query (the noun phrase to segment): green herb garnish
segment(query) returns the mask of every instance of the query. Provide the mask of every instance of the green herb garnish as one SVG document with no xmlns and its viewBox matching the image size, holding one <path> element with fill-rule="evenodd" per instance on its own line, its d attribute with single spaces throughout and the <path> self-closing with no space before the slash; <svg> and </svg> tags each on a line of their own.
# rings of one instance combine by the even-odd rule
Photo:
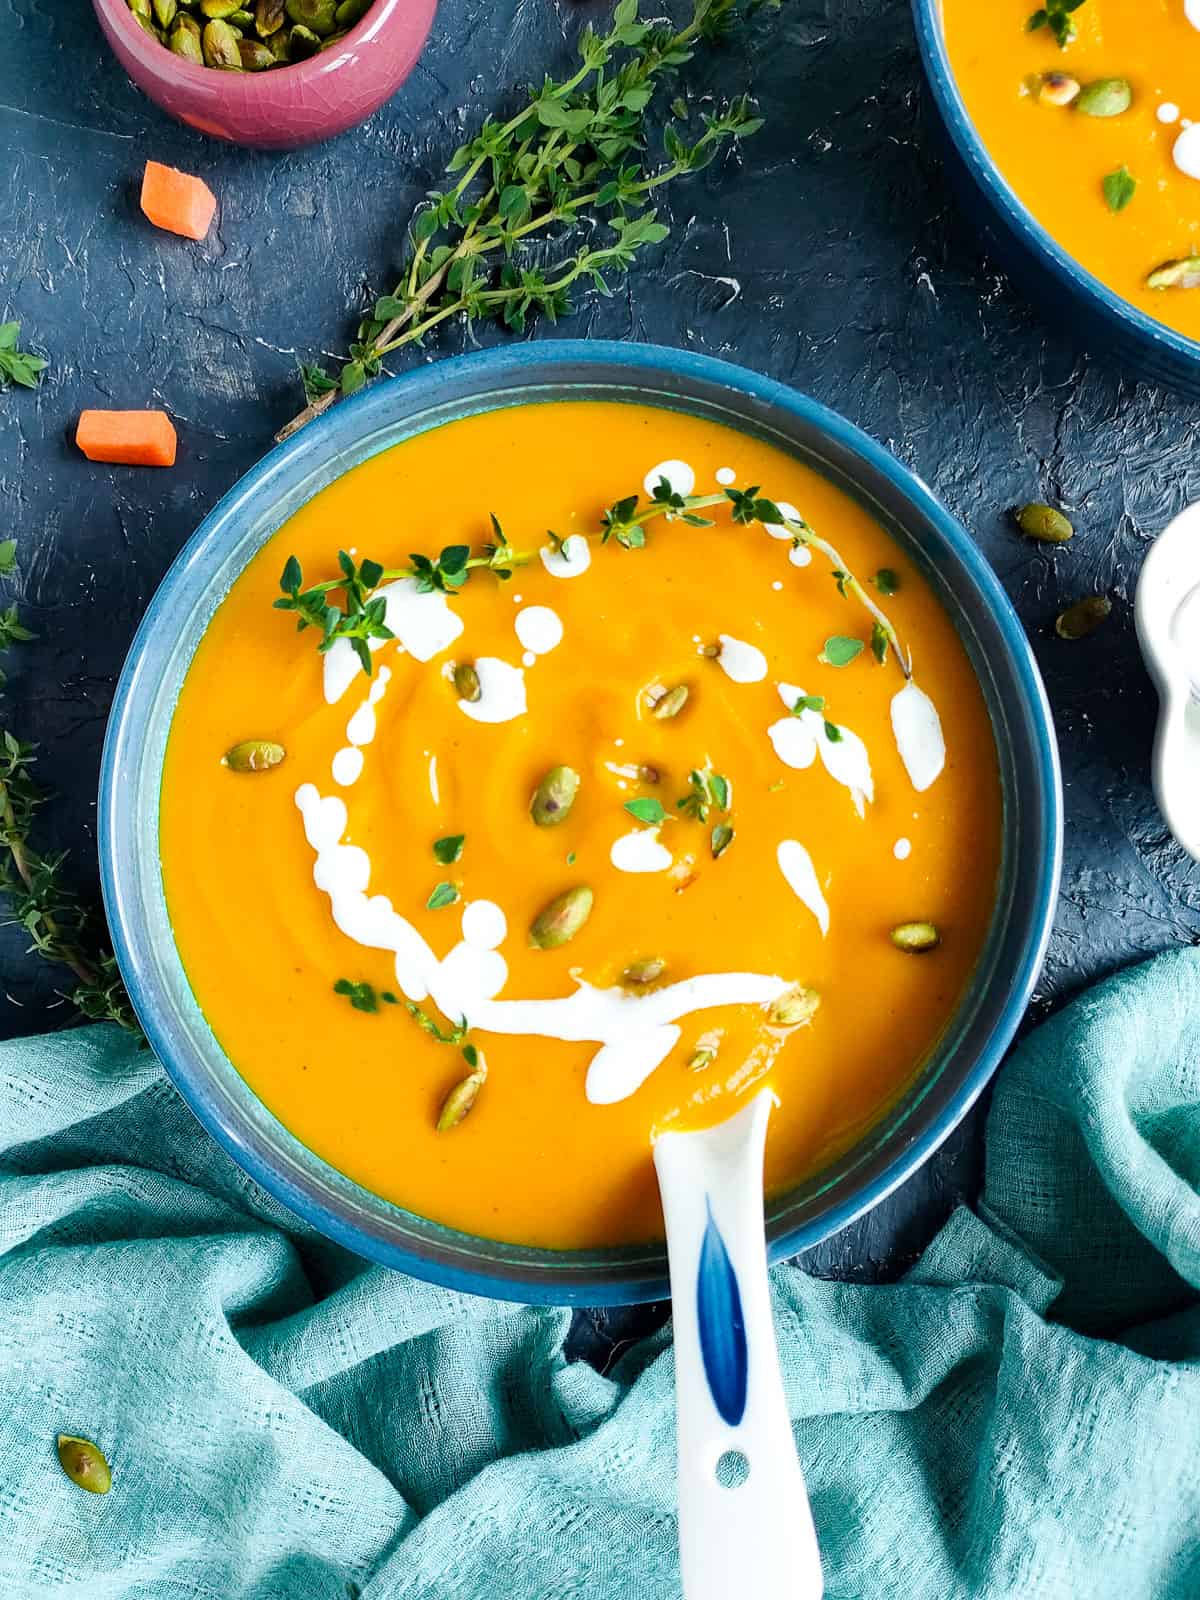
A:
<svg viewBox="0 0 1200 1600">
<path fill-rule="evenodd" d="M 1105 200 L 1111 212 L 1119 214 L 1129 203 L 1135 194 L 1137 183 L 1126 166 L 1122 165 L 1119 169 L 1105 176 L 1102 183 Z"/>
<path fill-rule="evenodd" d="M 659 825 L 666 820 L 667 813 L 661 802 L 655 797 L 639 797 L 624 803 L 624 809 L 638 821 L 651 825 Z"/>
<path fill-rule="evenodd" d="M 664 137 L 665 161 L 653 170 L 645 164 L 648 125 L 658 90 L 706 44 L 726 33 L 739 13 L 739 0 L 693 0 L 693 15 L 682 29 L 639 21 L 637 0 L 619 0 L 607 35 L 586 26 L 579 41 L 580 68 L 559 83 L 547 78 L 529 91 L 529 103 L 505 122 L 489 117 L 476 136 L 456 150 L 447 167 L 447 187 L 431 191 L 409 226 L 409 247 L 399 281 L 363 319 L 336 381 L 319 366 L 305 367 L 307 406 L 277 437 L 285 438 L 343 394 L 351 394 L 382 372 L 384 359 L 408 345 L 422 341 L 443 322 L 493 320 L 520 334 L 539 313 L 555 321 L 571 309 L 571 294 L 580 286 L 611 294 L 610 277 L 627 271 L 641 250 L 661 243 L 669 231 L 649 202 L 657 190 L 707 166 L 728 143 L 752 135 L 762 124 L 744 95 L 717 111 L 702 113 L 694 131 L 686 101 L 676 96 Z M 565 247 L 546 264 L 545 237 L 556 229 Z"/>
<path fill-rule="evenodd" d="M 66 852 L 43 855 L 29 842 L 32 823 L 45 798 L 30 776 L 36 750 L 6 729 L 0 735 L 0 893 L 7 904 L 7 924 L 23 929 L 30 942 L 28 948 L 50 962 L 68 969 L 76 981 L 65 997 L 88 1020 L 114 1022 L 135 1035 L 142 1035 L 112 952 L 98 940 L 95 917 L 62 879 Z M 35 637 L 22 623 L 15 602 L 0 611 L 0 652 Z M 15 540 L 0 541 L 0 577 L 11 577 L 15 570 Z M 0 688 L 6 679 L 0 670 Z"/>
<path fill-rule="evenodd" d="M 826 720 L 824 723 L 824 730 L 826 738 L 830 743 L 837 743 L 842 742 L 843 736 L 842 730 L 832 721 Z"/>
<path fill-rule="evenodd" d="M 729 779 L 707 768 L 693 769 L 689 774 L 689 791 L 677 801 L 677 808 L 686 815 L 702 823 L 707 822 L 711 810 L 727 812 L 730 806 L 732 789 Z"/>
<path fill-rule="evenodd" d="M 459 897 L 459 889 L 452 883 L 444 881 L 438 884 L 431 893 L 426 903 L 427 909 L 435 910 L 444 908 L 456 902 Z"/>
<path fill-rule="evenodd" d="M 826 703 L 824 697 L 815 695 L 804 695 L 797 699 L 792 708 L 792 714 L 798 716 L 806 711 L 823 712 Z"/>
<path fill-rule="evenodd" d="M 862 639 L 846 636 L 831 636 L 826 641 L 823 649 L 818 658 L 822 663 L 840 668 L 846 666 L 860 655 L 865 647 Z"/>
<path fill-rule="evenodd" d="M 872 653 L 879 664 L 883 665 L 886 661 L 889 645 L 888 634 L 878 621 L 873 622 L 870 644 Z"/>
<path fill-rule="evenodd" d="M 730 823 L 721 823 L 714 827 L 711 834 L 711 852 L 713 859 L 717 859 L 722 855 L 732 842 L 734 838 L 734 829 Z"/>
<path fill-rule="evenodd" d="M 21 326 L 20 321 L 10 321 L 0 325 L 0 390 L 12 384 L 31 389 L 38 387 L 41 373 L 48 367 L 47 360 L 16 348 Z"/>
<path fill-rule="evenodd" d="M 334 983 L 334 992 L 348 999 L 353 1009 L 369 1014 L 378 1013 L 380 1002 L 391 1005 L 398 1004 L 397 997 L 389 990 L 376 991 L 372 984 L 366 981 L 357 982 L 343 978 Z"/>
<path fill-rule="evenodd" d="M 1079 9 L 1085 0 L 1047 0 L 1046 4 L 1033 12 L 1026 24 L 1027 30 L 1032 32 L 1044 27 L 1048 27 L 1061 48 L 1065 49 L 1077 36 L 1077 29 L 1071 14 Z"/>
<path fill-rule="evenodd" d="M 442 865 L 450 865 L 456 862 L 461 858 L 465 841 L 465 834 L 442 837 L 435 841 L 432 848 L 435 859 Z"/>
<path fill-rule="evenodd" d="M 901 586 L 901 581 L 897 572 L 890 568 L 881 568 L 876 573 L 871 581 L 874 586 L 880 594 L 886 597 L 894 596 L 899 590 Z"/>
</svg>

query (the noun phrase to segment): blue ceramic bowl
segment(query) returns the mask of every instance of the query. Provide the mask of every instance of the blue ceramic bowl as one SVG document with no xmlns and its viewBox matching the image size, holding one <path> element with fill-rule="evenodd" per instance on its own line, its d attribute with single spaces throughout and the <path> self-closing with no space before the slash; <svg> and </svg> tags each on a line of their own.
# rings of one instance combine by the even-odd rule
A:
<svg viewBox="0 0 1200 1600">
<path fill-rule="evenodd" d="M 917 37 L 924 69 L 944 131 L 946 168 L 975 224 L 990 243 L 991 252 L 1057 327 L 1085 346 L 1113 351 L 1136 373 L 1200 396 L 1200 343 L 1165 327 L 1120 297 L 1071 257 L 1033 216 L 1006 181 L 977 134 L 951 71 L 944 32 L 942 0 L 912 0 Z"/>
<path fill-rule="evenodd" d="M 520 346 L 447 361 L 364 391 L 271 452 L 210 513 L 167 574 L 137 633 L 116 694 L 104 755 L 100 802 L 100 848 L 106 906 L 122 974 L 153 1047 L 196 1115 L 244 1169 L 303 1219 L 360 1254 L 454 1288 L 532 1302 L 571 1304 L 627 1303 L 667 1295 L 666 1249 L 659 1245 L 569 1253 L 510 1246 L 456 1232 L 398 1208 L 360 1188 L 304 1148 L 259 1102 L 223 1053 L 196 1003 L 175 947 L 164 897 L 157 843 L 163 757 L 178 690 L 209 619 L 248 560 L 295 510 L 348 468 L 400 441 L 459 417 L 518 403 L 587 398 L 649 403 L 726 423 L 770 441 L 814 467 L 868 506 L 925 574 L 954 619 L 982 684 L 994 727 L 1004 791 L 1002 861 L 995 914 L 974 981 L 944 1039 L 904 1099 L 843 1158 L 768 1206 L 768 1236 L 773 1257 L 787 1256 L 839 1229 L 896 1188 L 942 1142 L 981 1093 L 1019 1023 L 1043 957 L 1055 902 L 1061 848 L 1060 781 L 1051 717 L 1026 637 L 997 580 L 969 538 L 920 481 L 844 420 L 784 386 L 713 359 L 635 344 L 567 341 Z"/>
</svg>

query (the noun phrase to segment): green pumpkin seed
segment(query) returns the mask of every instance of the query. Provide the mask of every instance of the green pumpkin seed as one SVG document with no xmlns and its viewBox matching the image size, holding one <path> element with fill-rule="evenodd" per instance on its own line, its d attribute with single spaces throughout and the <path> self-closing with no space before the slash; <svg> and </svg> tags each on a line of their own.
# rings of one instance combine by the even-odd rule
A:
<svg viewBox="0 0 1200 1600">
<path fill-rule="evenodd" d="M 476 1064 L 472 1071 L 451 1089 L 442 1104 L 436 1126 L 436 1132 L 443 1133 L 457 1127 L 473 1109 L 487 1076 L 487 1064 L 482 1052 L 475 1051 Z"/>
<path fill-rule="evenodd" d="M 285 758 L 286 751 L 283 746 L 275 742 L 264 740 L 247 740 L 239 743 L 230 748 L 222 758 L 222 764 L 236 772 L 256 772 L 269 770 L 280 765 Z"/>
<path fill-rule="evenodd" d="M 57 1439 L 57 1452 L 62 1469 L 68 1478 L 79 1487 L 93 1494 L 106 1494 L 111 1486 L 111 1470 L 103 1452 L 91 1441 L 75 1436 L 60 1435 Z"/>
<path fill-rule="evenodd" d="M 653 714 L 656 719 L 662 720 L 671 719 L 678 715 L 689 699 L 689 690 L 686 684 L 679 684 L 666 692 L 654 705 Z"/>
<path fill-rule="evenodd" d="M 821 1004 L 818 991 L 801 986 L 797 986 L 780 997 L 772 1005 L 769 1012 L 769 1020 L 773 1025 L 781 1027 L 794 1027 L 811 1020 Z"/>
<path fill-rule="evenodd" d="M 1026 536 L 1042 542 L 1061 543 L 1073 538 L 1074 530 L 1073 525 L 1062 512 L 1045 503 L 1031 503 L 1018 508 L 1013 513 L 1018 526 Z"/>
<path fill-rule="evenodd" d="M 152 9 L 151 0 L 128 0 L 129 8 L 133 14 L 141 20 L 149 20 L 152 16 Z"/>
<path fill-rule="evenodd" d="M 365 16 L 373 0 L 341 0 L 336 9 L 335 18 L 337 25 L 340 29 L 348 29 L 352 27 Z"/>
<path fill-rule="evenodd" d="M 531 801 L 530 812 L 533 822 L 540 827 L 556 826 L 566 820 L 575 802 L 580 782 L 579 774 L 567 765 L 557 765 L 548 770 L 535 790 Z"/>
<path fill-rule="evenodd" d="M 152 8 L 155 20 L 160 28 L 164 30 L 170 29 L 174 22 L 178 11 L 177 0 L 152 0 Z"/>
<path fill-rule="evenodd" d="M 622 981 L 626 986 L 640 987 L 653 983 L 662 977 L 666 970 L 666 962 L 660 958 L 642 958 L 629 964 L 622 973 Z"/>
<path fill-rule="evenodd" d="M 699 1047 L 692 1052 L 687 1061 L 686 1065 L 689 1071 L 698 1072 L 704 1070 L 715 1061 L 717 1054 L 715 1049 L 707 1047 Z"/>
<path fill-rule="evenodd" d="M 298 62 L 312 57 L 320 51 L 322 42 L 320 36 L 305 26 L 294 25 L 288 35 L 290 60 Z M 479 699 L 479 693 L 474 696 L 461 696 L 468 699 Z M 474 673 L 473 668 L 468 669 Z"/>
<path fill-rule="evenodd" d="M 204 28 L 202 38 L 202 47 L 205 64 L 210 68 L 233 71 L 242 71 L 240 55 L 238 48 L 239 36 L 229 23 L 220 19 L 209 20 Z"/>
<path fill-rule="evenodd" d="M 1176 288 L 1189 289 L 1200 286 L 1200 255 L 1190 255 L 1183 258 L 1166 261 L 1149 274 L 1146 281 L 1148 288 L 1159 290 Z"/>
<path fill-rule="evenodd" d="M 267 39 L 277 33 L 283 26 L 286 19 L 286 12 L 284 0 L 256 0 L 255 9 L 255 28 L 261 38 Z"/>
<path fill-rule="evenodd" d="M 711 838 L 711 851 L 713 859 L 719 859 L 727 849 L 734 839 L 734 828 L 729 823 L 719 823 L 712 829 Z"/>
<path fill-rule="evenodd" d="M 336 46 L 346 37 L 347 30 L 340 30 L 325 38 L 322 42 L 321 49 L 324 51 Z"/>
<path fill-rule="evenodd" d="M 199 10 L 204 17 L 210 20 L 227 20 L 236 12 L 242 8 L 242 0 L 200 0 Z"/>
<path fill-rule="evenodd" d="M 1058 636 L 1066 640 L 1077 640 L 1090 636 L 1107 620 L 1112 610 L 1112 602 L 1105 596 L 1092 596 L 1080 600 L 1066 609 L 1057 617 L 1055 626 Z"/>
<path fill-rule="evenodd" d="M 267 43 L 277 64 L 288 64 L 291 60 L 290 33 L 283 28 L 269 36 Z"/>
<path fill-rule="evenodd" d="M 1082 89 L 1076 100 L 1077 112 L 1091 117 L 1108 118 L 1120 115 L 1129 109 L 1133 97 L 1131 85 L 1125 78 L 1114 77 L 1094 81 Z"/>
<path fill-rule="evenodd" d="M 907 953 L 920 954 L 930 952 L 941 943 L 941 936 L 936 926 L 929 922 L 910 922 L 898 925 L 891 930 L 890 938 L 895 947 Z"/>
<path fill-rule="evenodd" d="M 243 38 L 237 43 L 242 67 L 247 71 L 259 71 L 275 66 L 275 58 L 268 46 L 258 40 L 250 40 Z"/>
<path fill-rule="evenodd" d="M 181 14 L 169 37 L 168 44 L 173 53 L 198 65 L 204 65 L 200 28 L 193 18 Z"/>
<path fill-rule="evenodd" d="M 477 670 L 472 664 L 463 662 L 455 665 L 453 673 L 453 685 L 460 699 L 474 704 L 482 698 L 481 684 Z M 297 29 L 292 29 L 293 41 Z"/>
<path fill-rule="evenodd" d="M 152 19 L 139 11 L 134 13 L 136 22 L 141 26 L 143 30 L 153 38 L 158 39 L 159 35 Z"/>
<path fill-rule="evenodd" d="M 532 947 L 544 950 L 558 948 L 573 939 L 581 930 L 590 916 L 594 900 L 592 888 L 581 884 L 565 891 L 549 902 L 532 922 L 528 939 Z"/>
<path fill-rule="evenodd" d="M 287 15 L 296 24 L 304 27 L 322 38 L 333 33 L 336 28 L 336 0 L 285 0 Z"/>
</svg>

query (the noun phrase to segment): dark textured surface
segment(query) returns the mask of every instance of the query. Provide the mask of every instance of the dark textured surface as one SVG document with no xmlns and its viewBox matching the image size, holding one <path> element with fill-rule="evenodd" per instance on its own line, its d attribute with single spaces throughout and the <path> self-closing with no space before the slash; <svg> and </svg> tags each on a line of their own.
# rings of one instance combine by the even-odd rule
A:
<svg viewBox="0 0 1200 1600">
<path fill-rule="evenodd" d="M 1147 774 L 1154 697 L 1137 658 L 1129 599 L 1146 542 L 1200 489 L 1196 405 L 1127 379 L 1099 352 L 1083 357 L 992 271 L 943 182 L 905 6 L 893 0 L 787 0 L 769 47 L 751 58 L 737 45 L 693 76 L 719 93 L 753 86 L 770 121 L 745 154 L 672 191 L 674 231 L 613 300 L 585 304 L 559 331 L 661 341 L 735 359 L 807 390 L 871 432 L 926 478 L 986 549 L 1035 641 L 1059 725 L 1067 789 L 1067 866 L 1056 930 L 1035 1013 L 1097 974 L 1200 933 L 1200 877 L 1171 842 L 1153 806 Z M 82 0 L 0 0 L 0 24 L 8 49 L 0 127 L 9 198 L 0 215 L 0 311 L 24 320 L 27 341 L 53 363 L 40 392 L 0 395 L 0 471 L 6 530 L 21 539 L 23 600 L 41 641 L 23 653 L 7 700 L 11 724 L 43 745 L 43 778 L 59 791 L 45 828 L 71 851 L 80 885 L 94 891 L 94 795 L 102 731 L 113 684 L 134 626 L 157 581 L 202 514 L 265 449 L 294 406 L 296 356 L 341 349 L 348 310 L 387 281 L 408 212 L 467 128 L 487 110 L 512 106 L 511 88 L 567 61 L 571 35 L 596 6 L 567 0 L 445 0 L 424 59 L 403 91 L 363 128 L 318 149 L 278 157 L 222 148 L 164 118 L 119 74 Z M 976 1175 L 976 1128 L 966 1127 L 903 1193 L 811 1256 L 815 1270 L 846 1276 L 885 1275 L 908 1261 Z M 180 426 L 180 463 L 171 474 L 90 466 L 68 441 L 80 407 L 164 405 Z M 199 247 L 152 230 L 137 212 L 136 181 L 147 156 L 205 175 L 222 201 L 217 230 Z M 54 1027 L 53 983 L 9 930 L 0 949 L 6 991 L 0 1025 L 8 1034 Z M 1014 537 L 1003 509 L 1038 494 L 1067 505 L 1081 533 L 1070 547 L 1049 554 Z M 1061 600 L 1099 589 L 1114 594 L 1114 621 L 1093 641 L 1065 646 L 1051 632 Z M 456 335 L 417 360 L 462 347 Z"/>
</svg>

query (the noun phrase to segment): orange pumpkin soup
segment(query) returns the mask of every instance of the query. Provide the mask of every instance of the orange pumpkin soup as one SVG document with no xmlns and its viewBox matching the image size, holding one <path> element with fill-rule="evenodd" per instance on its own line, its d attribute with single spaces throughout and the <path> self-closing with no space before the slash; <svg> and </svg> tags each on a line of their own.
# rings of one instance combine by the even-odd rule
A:
<svg viewBox="0 0 1200 1600">
<path fill-rule="evenodd" d="M 649 1149 L 656 1130 L 718 1119 L 763 1082 L 779 1096 L 767 1153 L 769 1187 L 789 1186 L 845 1149 L 908 1084 L 949 1020 L 986 936 L 998 863 L 1000 800 L 994 741 L 980 690 L 949 618 L 918 574 L 863 508 L 777 449 L 714 423 L 633 405 L 582 402 L 508 408 L 439 428 L 376 456 L 313 497 L 257 554 L 213 617 L 180 694 L 165 762 L 160 826 L 165 888 L 179 950 L 197 1000 L 229 1057 L 267 1106 L 311 1149 L 362 1185 L 418 1213 L 488 1237 L 559 1248 L 630 1242 L 662 1233 Z M 388 640 L 363 641 L 370 677 L 345 639 L 318 655 L 319 633 L 273 607 L 287 557 L 289 589 L 339 577 L 337 550 L 379 561 Z M 665 479 L 676 515 L 638 521 Z M 411 577 L 412 550 L 439 564 Z"/>
<path fill-rule="evenodd" d="M 1189 99 L 1200 76 L 1200 5 L 1191 0 L 1086 0 L 1063 18 L 1061 48 L 1051 22 L 1031 30 L 1032 0 L 942 0 L 948 50 L 956 81 L 978 133 L 1003 175 L 1032 214 L 1079 263 L 1136 308 L 1183 334 L 1200 340 L 1200 271 L 1188 272 L 1187 259 L 1200 245 L 1200 98 Z"/>
</svg>

